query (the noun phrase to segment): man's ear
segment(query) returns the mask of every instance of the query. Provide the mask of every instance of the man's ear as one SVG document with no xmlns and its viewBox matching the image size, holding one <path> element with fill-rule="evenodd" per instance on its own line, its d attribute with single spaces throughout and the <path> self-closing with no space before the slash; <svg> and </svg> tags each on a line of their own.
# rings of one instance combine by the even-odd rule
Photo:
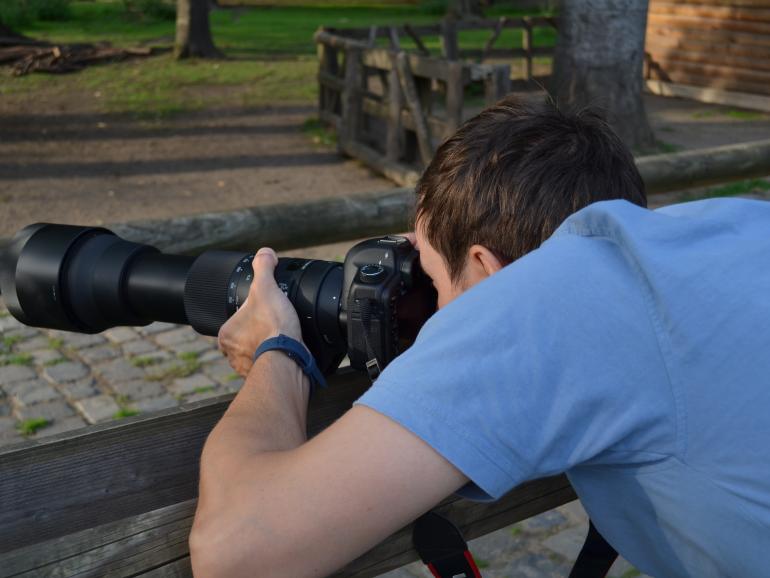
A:
<svg viewBox="0 0 770 578">
<path fill-rule="evenodd" d="M 466 263 L 466 268 L 464 273 L 464 277 L 468 286 L 472 286 L 488 277 L 503 268 L 506 265 L 490 250 L 482 245 L 475 244 L 469 248 Z"/>
</svg>

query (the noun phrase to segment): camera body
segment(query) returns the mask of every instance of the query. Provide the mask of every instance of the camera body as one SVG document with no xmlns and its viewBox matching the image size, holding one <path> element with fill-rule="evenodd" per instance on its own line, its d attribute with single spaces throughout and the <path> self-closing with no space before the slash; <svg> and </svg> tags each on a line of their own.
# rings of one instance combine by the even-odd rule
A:
<svg viewBox="0 0 770 578">
<path fill-rule="evenodd" d="M 189 324 L 201 334 L 216 335 L 222 325 L 246 299 L 252 279 L 251 254 L 228 251 L 208 251 L 196 257 L 163 254 L 153 247 L 127 241 L 105 229 L 40 223 L 21 229 L 0 256 L 0 289 L 11 314 L 27 325 L 92 333 L 119 325 L 145 325 L 153 321 Z M 363 241 L 349 251 L 343 263 L 292 258 L 280 258 L 275 273 L 276 281 L 295 307 L 302 327 L 303 339 L 324 373 L 332 373 L 347 354 L 354 369 L 366 371 L 373 380 L 391 360 L 411 345 L 424 322 L 436 310 L 436 294 L 429 279 L 420 268 L 418 253 L 406 237 L 389 236 Z"/>
<path fill-rule="evenodd" d="M 358 244 L 348 252 L 344 265 L 343 296 L 343 313 L 346 319 L 348 354 L 352 368 L 366 371 L 371 379 L 375 379 L 386 365 L 413 342 L 423 322 L 435 309 L 436 297 L 430 281 L 419 266 L 419 256 L 407 238 L 399 236 L 387 236 L 381 238 L 368 240 Z"/>
</svg>

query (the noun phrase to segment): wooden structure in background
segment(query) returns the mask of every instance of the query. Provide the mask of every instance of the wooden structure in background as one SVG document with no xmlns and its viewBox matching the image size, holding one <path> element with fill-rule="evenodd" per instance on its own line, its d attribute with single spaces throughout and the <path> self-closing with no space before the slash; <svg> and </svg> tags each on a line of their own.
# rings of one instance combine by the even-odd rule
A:
<svg viewBox="0 0 770 578">
<path fill-rule="evenodd" d="M 403 186 L 413 185 L 424 167 L 431 159 L 437 145 L 456 131 L 462 122 L 466 90 L 473 84 L 483 86 L 484 102 L 491 105 L 510 91 L 510 63 L 500 63 L 498 59 L 524 58 L 526 79 L 532 80 L 532 61 L 535 56 L 551 55 L 554 48 L 533 46 L 533 28 L 555 26 L 551 18 L 521 18 L 462 22 L 446 19 L 440 24 L 424 26 L 402 26 L 343 29 L 321 28 L 315 33 L 319 62 L 319 118 L 336 128 L 340 151 L 356 158 Z M 490 35 L 483 50 L 463 50 L 459 41 L 460 30 L 489 30 Z M 504 28 L 517 28 L 523 31 L 522 47 L 499 48 L 497 43 Z M 440 36 L 441 55 L 431 55 L 425 43 L 425 36 Z M 402 49 L 402 42 L 407 40 L 416 47 L 412 53 Z M 498 63 L 485 63 L 494 58 Z"/>
<path fill-rule="evenodd" d="M 770 111 L 770 0 L 650 0 L 646 41 L 646 76 L 648 89 L 658 94 L 681 96 L 705 101 Z"/>
</svg>

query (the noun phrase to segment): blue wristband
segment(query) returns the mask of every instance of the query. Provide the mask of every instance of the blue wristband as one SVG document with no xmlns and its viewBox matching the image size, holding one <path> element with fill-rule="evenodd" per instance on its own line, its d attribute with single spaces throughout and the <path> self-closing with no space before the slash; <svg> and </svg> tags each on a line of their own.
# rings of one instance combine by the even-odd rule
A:
<svg viewBox="0 0 770 578">
<path fill-rule="evenodd" d="M 283 334 L 267 339 L 258 347 L 253 356 L 254 362 L 264 352 L 272 350 L 280 350 L 299 365 L 302 370 L 309 378 L 311 385 L 311 396 L 316 387 L 326 387 L 326 382 L 313 357 L 304 345 L 298 341 Z"/>
</svg>

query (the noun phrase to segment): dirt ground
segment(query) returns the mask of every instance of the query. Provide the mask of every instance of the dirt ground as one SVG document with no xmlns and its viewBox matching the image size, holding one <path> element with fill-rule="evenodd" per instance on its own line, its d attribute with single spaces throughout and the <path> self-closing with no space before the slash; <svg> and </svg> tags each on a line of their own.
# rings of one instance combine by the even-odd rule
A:
<svg viewBox="0 0 770 578">
<path fill-rule="evenodd" d="M 355 161 L 338 156 L 334 147 L 314 143 L 301 125 L 316 113 L 313 104 L 255 109 L 218 110 L 175 117 L 161 121 L 139 121 L 126 116 L 97 114 L 92 95 L 53 96 L 7 95 L 0 97 L 0 237 L 8 237 L 24 225 L 40 221 L 93 225 L 204 212 L 231 210 L 241 207 L 388 189 L 394 185 Z M 770 137 L 770 116 L 677 99 L 647 96 L 647 109 L 656 134 L 669 151 L 701 148 Z"/>
</svg>

